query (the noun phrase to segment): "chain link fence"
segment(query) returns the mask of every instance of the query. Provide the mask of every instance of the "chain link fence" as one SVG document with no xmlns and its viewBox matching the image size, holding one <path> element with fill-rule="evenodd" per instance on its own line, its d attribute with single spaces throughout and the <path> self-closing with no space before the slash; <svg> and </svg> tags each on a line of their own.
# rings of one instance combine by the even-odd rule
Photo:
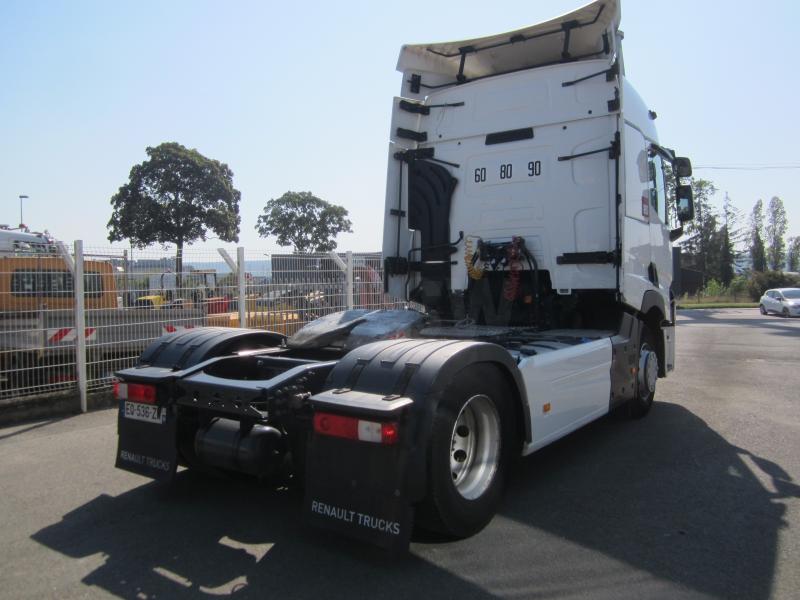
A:
<svg viewBox="0 0 800 600">
<path fill-rule="evenodd" d="M 351 308 L 389 308 L 395 306 L 383 292 L 381 253 L 271 254 L 238 247 L 235 257 L 223 250 L 185 250 L 179 255 L 174 251 L 86 245 L 79 241 L 69 246 L 63 245 L 0 252 L 0 399 L 78 390 L 85 401 L 85 393 L 110 386 L 114 372 L 134 365 L 142 351 L 157 337 L 203 326 L 256 328 L 275 331 L 289 336 L 319 316 Z"/>
</svg>

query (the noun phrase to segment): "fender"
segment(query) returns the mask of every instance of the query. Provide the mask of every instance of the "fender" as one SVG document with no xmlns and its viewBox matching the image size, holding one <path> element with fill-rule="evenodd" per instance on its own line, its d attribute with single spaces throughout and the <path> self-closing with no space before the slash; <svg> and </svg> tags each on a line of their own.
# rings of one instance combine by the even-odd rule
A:
<svg viewBox="0 0 800 600">
<path fill-rule="evenodd" d="M 427 445 L 433 418 L 446 387 L 460 371 L 476 363 L 487 362 L 495 364 L 510 376 L 521 407 L 525 440 L 530 441 L 530 415 L 524 383 L 513 359 L 506 349 L 494 344 L 472 341 L 429 339 L 405 339 L 380 341 L 362 346 L 348 353 L 334 368 L 328 378 L 329 387 L 356 390 L 392 398 L 405 397 L 414 400 L 409 410 L 410 444 L 405 481 L 407 498 L 411 503 L 421 500 L 426 495 Z"/>
<path fill-rule="evenodd" d="M 663 321 L 669 313 L 666 309 L 665 302 L 663 296 L 654 290 L 649 290 L 645 292 L 642 300 L 641 313 L 645 316 L 651 309 L 655 308 L 660 311 Z"/>
<path fill-rule="evenodd" d="M 247 329 L 235 329 L 220 327 L 201 327 L 164 335 L 148 346 L 139 358 L 138 365 L 168 368 L 175 370 L 182 370 L 195 365 L 210 358 L 243 350 L 277 346 L 285 341 L 285 336 L 275 332 Z"/>
<path fill-rule="evenodd" d="M 659 377 L 667 377 L 667 371 L 670 367 L 667 366 L 667 341 L 665 337 L 668 333 L 665 331 L 666 321 L 669 315 L 673 319 L 669 326 L 674 327 L 674 315 L 671 310 L 667 310 L 664 298 L 657 292 L 653 290 L 649 290 L 644 294 L 641 312 L 645 321 L 654 330 L 653 332 L 656 337 L 657 346 L 656 350 L 659 358 Z M 648 313 L 654 309 L 660 313 L 659 318 L 654 321 L 647 317 Z"/>
</svg>

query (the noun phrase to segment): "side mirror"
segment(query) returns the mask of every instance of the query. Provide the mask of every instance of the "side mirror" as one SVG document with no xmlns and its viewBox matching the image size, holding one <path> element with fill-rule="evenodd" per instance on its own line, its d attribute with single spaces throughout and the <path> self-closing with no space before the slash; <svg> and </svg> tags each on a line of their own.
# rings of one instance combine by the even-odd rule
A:
<svg viewBox="0 0 800 600">
<path fill-rule="evenodd" d="M 679 178 L 687 178 L 692 176 L 692 167 L 690 159 L 685 157 L 676 157 L 672 162 L 672 167 L 676 177 Z"/>
<path fill-rule="evenodd" d="M 689 185 L 680 185 L 676 187 L 676 207 L 678 222 L 683 223 L 690 221 L 694 218 L 694 208 L 692 187 Z"/>
</svg>

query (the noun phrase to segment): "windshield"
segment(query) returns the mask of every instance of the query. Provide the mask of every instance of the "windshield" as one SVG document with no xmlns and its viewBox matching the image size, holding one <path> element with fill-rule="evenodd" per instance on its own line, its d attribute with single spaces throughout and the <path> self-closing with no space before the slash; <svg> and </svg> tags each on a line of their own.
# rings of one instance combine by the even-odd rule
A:
<svg viewBox="0 0 800 600">
<path fill-rule="evenodd" d="M 796 289 L 794 289 L 784 290 L 782 293 L 785 298 L 790 299 L 800 299 L 800 288 Z"/>
</svg>

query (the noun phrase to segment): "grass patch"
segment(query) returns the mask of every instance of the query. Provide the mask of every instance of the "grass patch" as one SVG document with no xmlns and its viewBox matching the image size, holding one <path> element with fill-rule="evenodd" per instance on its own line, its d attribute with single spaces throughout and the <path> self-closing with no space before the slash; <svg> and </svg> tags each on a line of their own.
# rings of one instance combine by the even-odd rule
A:
<svg viewBox="0 0 800 600">
<path fill-rule="evenodd" d="M 677 305 L 677 309 L 710 309 L 733 308 L 758 308 L 758 303 L 752 302 L 706 302 L 702 301 L 698 302 L 694 302 L 680 301 Z"/>
</svg>

